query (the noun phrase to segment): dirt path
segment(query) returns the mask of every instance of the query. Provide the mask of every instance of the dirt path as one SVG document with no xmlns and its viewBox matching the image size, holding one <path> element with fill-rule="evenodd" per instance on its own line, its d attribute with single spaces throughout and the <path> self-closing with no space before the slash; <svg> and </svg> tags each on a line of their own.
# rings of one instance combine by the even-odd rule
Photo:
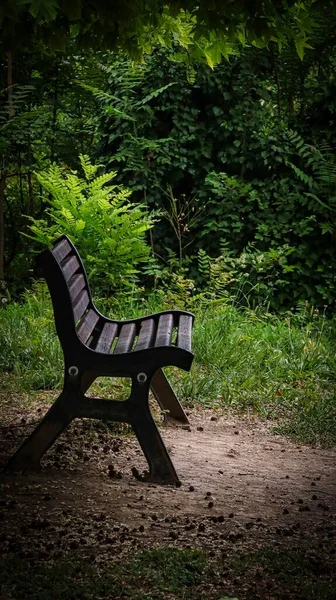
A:
<svg viewBox="0 0 336 600">
<path fill-rule="evenodd" d="M 206 411 L 190 414 L 191 429 L 161 427 L 161 431 L 182 482 L 180 489 L 138 482 L 131 474 L 131 468 L 136 466 L 140 472 L 147 467 L 133 435 L 117 436 L 101 425 L 89 421 L 75 422 L 62 437 L 44 461 L 44 468 L 39 474 L 1 474 L 0 497 L 1 550 L 4 554 L 15 551 L 22 557 L 47 557 L 69 549 L 94 554 L 98 560 L 122 552 L 124 548 L 171 544 L 181 547 L 201 547 L 225 553 L 233 544 L 242 544 L 251 548 L 265 544 L 266 539 L 293 541 L 305 535 L 331 538 L 336 532 L 336 452 L 319 450 L 292 444 L 287 439 L 273 435 L 262 423 L 237 420 Z M 27 424 L 22 424 L 22 410 L 17 422 L 2 431 L 0 443 L 0 459 L 3 463 L 19 442 L 19 434 L 24 437 L 30 429 L 29 420 L 36 418 L 41 408 L 37 414 L 27 411 Z M 111 464 L 122 478 L 110 478 L 108 472 Z"/>
</svg>

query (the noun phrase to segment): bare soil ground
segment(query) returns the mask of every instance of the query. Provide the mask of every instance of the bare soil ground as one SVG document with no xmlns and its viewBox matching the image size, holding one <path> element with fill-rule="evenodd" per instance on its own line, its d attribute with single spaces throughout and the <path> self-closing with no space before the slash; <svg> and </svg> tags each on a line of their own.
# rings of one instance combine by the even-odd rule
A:
<svg viewBox="0 0 336 600">
<path fill-rule="evenodd" d="M 88 558 L 97 564 L 128 554 L 136 549 L 170 546 L 181 548 L 201 548 L 220 563 L 220 576 L 226 583 L 226 589 L 242 598 L 306 598 L 298 592 L 280 592 L 276 585 L 273 591 L 272 584 L 259 563 L 246 578 L 235 577 L 225 565 L 225 559 L 233 554 L 254 553 L 263 548 L 278 548 L 304 552 L 311 562 L 317 578 L 328 584 L 334 580 L 336 558 L 334 543 L 336 531 L 336 452 L 300 446 L 272 433 L 270 426 L 252 419 L 245 419 L 206 410 L 190 412 L 191 429 L 162 426 L 161 432 L 182 482 L 180 489 L 138 482 L 131 474 L 132 466 L 142 472 L 147 466 L 136 441 L 126 428 L 113 431 L 103 424 L 86 420 L 74 422 L 45 457 L 42 471 L 34 474 L 0 474 L 0 556 L 15 555 L 28 560 L 49 560 L 68 552 Z M 32 407 L 6 409 L 0 429 L 0 467 L 6 460 L 45 411 L 46 401 L 39 401 Z M 215 591 L 209 590 L 207 598 L 219 598 Z M 331 600 L 334 596 L 320 596 Z"/>
</svg>

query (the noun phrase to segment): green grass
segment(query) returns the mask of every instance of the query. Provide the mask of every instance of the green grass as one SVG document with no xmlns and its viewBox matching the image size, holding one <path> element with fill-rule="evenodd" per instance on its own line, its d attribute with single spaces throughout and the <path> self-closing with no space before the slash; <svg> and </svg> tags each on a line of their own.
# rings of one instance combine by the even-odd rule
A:
<svg viewBox="0 0 336 600">
<path fill-rule="evenodd" d="M 173 384 L 184 403 L 190 406 L 197 405 L 255 413 L 264 418 L 280 420 L 283 432 L 310 443 L 331 446 L 336 445 L 336 422 L 335 381 L 336 349 L 335 318 L 329 319 L 306 307 L 284 316 L 277 316 L 260 311 L 237 308 L 231 303 L 213 305 L 209 303 L 195 309 L 196 315 L 193 340 L 195 359 L 191 374 L 171 368 L 170 373 Z M 38 286 L 27 295 L 23 304 L 12 304 L 2 310 L 0 325 L 0 370 L 11 374 L 10 379 L 16 387 L 27 390 L 55 388 L 61 384 L 63 367 L 61 349 L 55 333 L 50 302 L 44 287 Z M 124 318 L 161 310 L 153 296 L 146 302 L 132 300 L 128 303 L 113 305 L 113 317 Z"/>
<path fill-rule="evenodd" d="M 61 384 L 63 373 L 63 362 L 62 351 L 56 335 L 53 319 L 53 314 L 48 292 L 44 285 L 37 284 L 31 293 L 27 293 L 22 304 L 14 302 L 1 310 L 0 329 L 0 370 L 14 375 L 15 379 L 14 386 L 28 390 L 37 389 L 52 389 Z"/>
<path fill-rule="evenodd" d="M 334 577 L 335 560 L 326 560 L 326 556 L 320 556 L 318 551 L 314 552 L 314 548 L 301 548 L 289 549 L 270 547 L 265 547 L 252 554 L 242 554 L 233 558 L 231 562 L 231 568 L 236 575 L 245 577 L 248 581 L 259 581 L 259 596 L 251 595 L 251 599 L 257 597 L 261 598 L 268 597 L 268 583 L 272 582 L 275 591 L 271 594 L 271 598 L 278 598 L 285 597 L 314 600 L 330 600 L 336 597 L 336 581 Z M 329 542 L 329 552 L 333 547 L 333 543 Z M 287 590 L 291 595 L 286 596 Z"/>
<path fill-rule="evenodd" d="M 324 397 L 320 394 L 317 395 L 307 396 L 301 399 L 301 403 L 292 406 L 292 414 L 294 418 L 289 417 L 276 427 L 275 431 L 279 433 L 309 444 L 327 447 L 335 447 L 336 443 L 336 394 Z"/>
<path fill-rule="evenodd" d="M 336 582 L 333 576 L 335 565 L 332 540 L 325 549 L 323 556 L 312 548 L 276 548 L 269 545 L 250 554 L 240 550 L 224 558 L 210 557 L 203 551 L 194 549 L 186 550 L 168 547 L 139 551 L 119 559 L 115 557 L 110 561 L 101 564 L 75 554 L 62 556 L 50 561 L 30 560 L 9 556 L 0 558 L 0 597 L 8 600 L 25 599 L 34 600 L 91 600 L 95 599 L 114 600 L 125 598 L 132 600 L 259 600 L 272 598 L 276 600 L 330 600 L 336 596 Z"/>
<path fill-rule="evenodd" d="M 0 558 L 0 578 L 3 597 L 7 599 L 16 598 L 35 600 L 73 600 L 77 599 L 86 600 L 93 598 L 109 599 L 128 598 L 135 600 L 163 600 L 167 598 L 175 598 L 179 600 L 206 600 L 207 596 L 203 588 L 203 582 L 211 578 L 211 568 L 208 564 L 204 553 L 197 550 L 179 550 L 171 548 L 139 552 L 121 562 L 116 559 L 110 564 L 102 568 L 85 560 L 68 556 L 53 562 L 28 562 L 22 559 Z"/>
</svg>

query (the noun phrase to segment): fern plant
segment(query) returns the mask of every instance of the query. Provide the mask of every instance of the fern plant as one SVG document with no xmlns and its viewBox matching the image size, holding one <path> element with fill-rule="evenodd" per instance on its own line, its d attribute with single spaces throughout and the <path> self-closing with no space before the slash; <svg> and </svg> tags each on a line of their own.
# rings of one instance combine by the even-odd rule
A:
<svg viewBox="0 0 336 600">
<path fill-rule="evenodd" d="M 218 257 L 213 258 L 208 255 L 204 249 L 199 249 L 197 258 L 198 260 L 198 272 L 201 283 L 204 290 L 203 295 L 209 300 L 223 301 L 227 300 L 232 289 L 232 285 L 236 280 L 236 270 L 234 266 L 234 261 L 230 256 L 225 246 Z"/>
<path fill-rule="evenodd" d="M 336 168 L 335 155 L 333 150 L 327 142 L 321 143 L 319 147 L 305 143 L 301 136 L 297 132 L 289 131 L 288 135 L 290 142 L 294 145 L 297 155 L 304 161 L 309 173 L 287 160 L 287 165 L 291 167 L 297 176 L 305 185 L 307 189 L 304 193 L 304 197 L 308 203 L 314 203 L 318 214 L 322 217 L 321 224 L 322 233 L 335 233 L 336 199 Z"/>
<path fill-rule="evenodd" d="M 91 163 L 89 157 L 81 155 L 80 161 L 84 176 L 80 177 L 76 171 L 54 165 L 47 170 L 36 175 L 40 184 L 49 194 L 49 206 L 43 219 L 30 218 L 30 237 L 48 247 L 59 235 L 67 234 L 77 246 L 86 263 L 89 277 L 94 281 L 101 293 L 105 294 L 129 287 L 134 284 L 141 269 L 149 260 L 150 248 L 145 239 L 146 232 L 154 225 L 154 215 L 148 213 L 144 206 L 132 204 L 129 200 L 131 192 L 122 186 L 112 184 L 116 173 L 107 173 L 97 176 L 98 166 Z"/>
</svg>

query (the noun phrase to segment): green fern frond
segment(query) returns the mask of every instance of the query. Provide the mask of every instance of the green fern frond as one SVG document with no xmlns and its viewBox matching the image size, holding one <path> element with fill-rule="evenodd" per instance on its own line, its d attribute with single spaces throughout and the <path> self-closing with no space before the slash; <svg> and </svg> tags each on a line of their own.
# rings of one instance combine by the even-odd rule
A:
<svg viewBox="0 0 336 600">
<path fill-rule="evenodd" d="M 87 181 L 91 181 L 95 176 L 98 170 L 99 166 L 100 165 L 93 165 L 90 160 L 90 158 L 86 155 L 80 155 L 79 157 L 81 166 L 83 170 L 85 178 Z"/>
<path fill-rule="evenodd" d="M 299 168 L 291 162 L 287 161 L 286 164 L 291 168 L 292 168 L 295 173 L 300 180 L 307 185 L 311 189 L 315 188 L 314 187 L 314 180 L 311 176 L 304 172 Z"/>
<path fill-rule="evenodd" d="M 204 249 L 199 249 L 197 258 L 198 264 L 198 270 L 201 275 L 208 281 L 210 277 L 210 258 Z"/>
</svg>

